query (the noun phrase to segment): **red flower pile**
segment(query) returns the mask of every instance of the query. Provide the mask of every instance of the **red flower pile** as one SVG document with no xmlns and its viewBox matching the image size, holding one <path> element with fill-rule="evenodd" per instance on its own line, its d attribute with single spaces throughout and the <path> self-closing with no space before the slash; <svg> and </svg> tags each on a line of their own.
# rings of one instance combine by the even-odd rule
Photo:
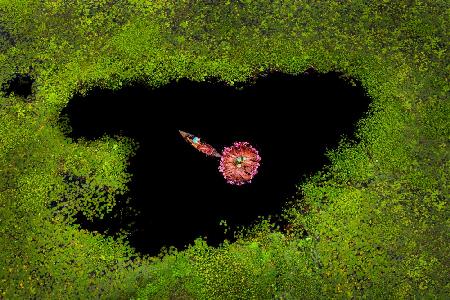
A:
<svg viewBox="0 0 450 300">
<path fill-rule="evenodd" d="M 252 179 L 257 173 L 261 158 L 258 153 L 258 151 L 246 142 L 235 142 L 232 146 L 224 148 L 220 162 L 219 170 L 227 181 L 229 184 L 241 185 L 245 183 L 250 183 Z"/>
</svg>

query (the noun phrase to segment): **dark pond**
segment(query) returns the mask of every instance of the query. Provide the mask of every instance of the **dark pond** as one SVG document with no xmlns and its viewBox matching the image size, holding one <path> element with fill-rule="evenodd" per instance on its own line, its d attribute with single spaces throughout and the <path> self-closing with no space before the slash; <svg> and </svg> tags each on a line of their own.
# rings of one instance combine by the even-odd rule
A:
<svg viewBox="0 0 450 300">
<path fill-rule="evenodd" d="M 2 86 L 2 90 L 6 93 L 7 96 L 11 95 L 11 93 L 15 93 L 14 94 L 25 98 L 31 95 L 32 93 L 32 88 L 33 80 L 30 75 L 26 74 L 17 74 L 12 78 L 7 82 L 7 83 Z"/>
<path fill-rule="evenodd" d="M 223 228 L 217 223 L 225 218 L 231 226 L 249 224 L 260 216 L 274 215 L 280 212 L 283 205 L 295 192 L 295 185 L 303 178 L 317 171 L 326 163 L 325 150 L 336 146 L 342 134 L 352 137 L 356 121 L 368 110 L 369 100 L 359 85 L 353 86 L 339 77 L 337 73 L 318 74 L 311 70 L 303 75 L 295 76 L 274 72 L 258 78 L 255 85 L 247 86 L 241 90 L 218 83 L 197 83 L 184 79 L 155 90 L 137 85 L 126 87 L 117 92 L 95 89 L 85 97 L 76 96 L 62 112 L 68 116 L 73 130 L 71 138 L 85 137 L 92 140 L 106 134 L 119 134 L 132 137 L 141 144 L 135 157 L 131 159 L 130 171 L 134 176 L 128 196 L 134 199 L 132 205 L 141 212 L 137 217 L 116 219 L 110 218 L 92 223 L 80 219 L 82 226 L 94 230 L 111 232 L 133 220 L 133 233 L 129 236 L 131 245 L 143 253 L 156 254 L 162 246 L 174 245 L 181 248 L 200 236 L 206 237 L 209 244 L 217 245 L 224 239 Z M 179 129 L 192 133 L 220 150 L 236 141 L 247 141 L 258 150 L 262 159 L 260 168 L 252 183 L 241 186 L 228 185 L 218 170 L 219 160 L 200 153 L 184 141 L 178 133 Z"/>
</svg>

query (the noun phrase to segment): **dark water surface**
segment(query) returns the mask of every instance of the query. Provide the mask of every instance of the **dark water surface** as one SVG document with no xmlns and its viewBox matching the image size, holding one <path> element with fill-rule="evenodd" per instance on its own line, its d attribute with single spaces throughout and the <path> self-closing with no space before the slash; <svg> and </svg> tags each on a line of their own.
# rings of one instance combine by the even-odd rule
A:
<svg viewBox="0 0 450 300">
<path fill-rule="evenodd" d="M 257 219 L 259 215 L 267 216 L 279 213 L 284 202 L 295 193 L 295 186 L 305 175 L 309 175 L 320 169 L 327 161 L 324 155 L 326 148 L 336 147 L 342 133 L 351 137 L 356 122 L 368 110 L 369 100 L 359 85 L 355 87 L 341 79 L 336 73 L 323 74 L 311 73 L 295 76 L 278 73 L 272 73 L 258 79 L 255 85 L 246 87 L 241 91 L 220 83 L 197 83 L 184 79 L 155 90 L 141 86 L 126 87 L 117 92 L 95 89 L 85 97 L 76 96 L 62 113 L 69 116 L 73 138 L 83 137 L 94 139 L 106 134 L 120 134 L 134 138 L 141 144 L 135 157 L 131 159 L 130 171 L 134 175 L 129 194 L 134 200 L 134 206 L 142 213 L 134 218 L 133 233 L 130 237 L 130 243 L 140 252 L 154 254 L 164 245 L 182 247 L 192 242 L 197 236 L 207 236 L 207 242 L 216 245 L 224 239 L 223 230 L 218 224 L 220 220 L 226 219 L 229 225 L 246 225 Z M 227 184 L 218 170 L 219 160 L 198 152 L 179 136 L 179 129 L 195 134 L 221 151 L 224 146 L 229 146 L 235 141 L 248 141 L 258 150 L 262 159 L 259 171 L 251 184 L 236 186 Z M 120 221 L 107 218 L 103 221 L 91 223 L 80 220 L 84 227 L 101 231 L 121 227 Z"/>
<path fill-rule="evenodd" d="M 8 97 L 9 96 L 13 93 L 18 96 L 25 97 L 29 97 L 32 93 L 32 86 L 34 81 L 29 74 L 14 74 L 16 75 L 7 82 L 7 83 L 2 86 L 2 89 Z"/>
</svg>

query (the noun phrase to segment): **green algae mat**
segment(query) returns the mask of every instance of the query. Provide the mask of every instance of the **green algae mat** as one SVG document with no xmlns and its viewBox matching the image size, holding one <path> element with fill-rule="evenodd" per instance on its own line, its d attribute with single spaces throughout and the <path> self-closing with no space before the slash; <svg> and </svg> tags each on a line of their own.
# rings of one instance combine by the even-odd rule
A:
<svg viewBox="0 0 450 300">
<path fill-rule="evenodd" d="M 398 299 L 411 298 L 444 299 L 450 296 L 449 275 L 449 150 L 450 128 L 448 32 L 450 7 L 447 1 L 352 1 L 338 1 L 160 0 L 124 1 L 0 0 L 0 208 L 0 299 L 315 299 L 345 298 Z M 115 90 L 134 82 L 140 82 L 156 88 L 181 77 L 200 82 L 214 77 L 232 86 L 271 70 L 298 75 L 310 67 L 322 73 L 338 71 L 361 83 L 371 100 L 370 110 L 358 123 L 357 140 L 342 139 L 338 147 L 327 152 L 328 162 L 320 171 L 299 183 L 296 199 L 282 209 L 290 230 L 282 230 L 265 218 L 239 233 L 235 242 L 226 241 L 219 247 L 211 247 L 199 237 L 185 250 L 169 249 L 154 257 L 140 255 L 127 243 L 126 232 L 112 237 L 83 229 L 75 223 L 77 213 L 95 221 L 113 211 L 120 196 L 126 192 L 130 177 L 126 171 L 128 159 L 135 153 L 135 145 L 130 138 L 106 136 L 94 141 L 68 139 L 70 127 L 58 116 L 75 93 L 87 94 L 94 86 Z M 32 80 L 31 95 L 14 90 L 14 81 L 19 76 Z M 69 178 L 84 178 L 81 182 Z"/>
</svg>

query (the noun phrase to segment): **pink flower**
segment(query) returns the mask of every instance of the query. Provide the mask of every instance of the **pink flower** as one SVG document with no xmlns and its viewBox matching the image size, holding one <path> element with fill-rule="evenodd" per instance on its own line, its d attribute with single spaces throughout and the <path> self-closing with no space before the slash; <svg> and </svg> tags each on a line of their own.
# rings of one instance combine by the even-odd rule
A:
<svg viewBox="0 0 450 300">
<path fill-rule="evenodd" d="M 250 183 L 253 177 L 257 174 L 257 170 L 260 164 L 261 157 L 259 156 L 258 151 L 251 146 L 246 142 L 236 142 L 230 147 L 226 147 L 224 148 L 220 162 L 219 170 L 227 181 L 229 184 L 241 185 L 245 183 Z"/>
</svg>

